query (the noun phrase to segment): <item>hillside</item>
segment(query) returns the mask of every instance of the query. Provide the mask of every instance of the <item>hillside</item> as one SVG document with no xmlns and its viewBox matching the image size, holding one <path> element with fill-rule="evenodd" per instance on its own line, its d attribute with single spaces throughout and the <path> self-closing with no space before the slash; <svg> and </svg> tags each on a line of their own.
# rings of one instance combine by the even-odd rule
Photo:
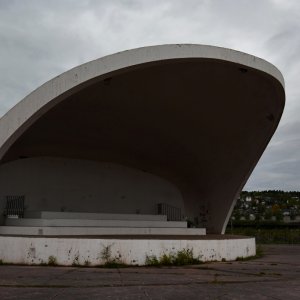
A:
<svg viewBox="0 0 300 300">
<path fill-rule="evenodd" d="M 233 211 L 232 216 L 232 221 L 272 221 L 295 222 L 300 222 L 300 191 L 294 191 L 286 192 L 279 190 L 269 190 L 267 191 L 244 191 L 240 194 L 240 198 L 238 199 Z"/>
</svg>

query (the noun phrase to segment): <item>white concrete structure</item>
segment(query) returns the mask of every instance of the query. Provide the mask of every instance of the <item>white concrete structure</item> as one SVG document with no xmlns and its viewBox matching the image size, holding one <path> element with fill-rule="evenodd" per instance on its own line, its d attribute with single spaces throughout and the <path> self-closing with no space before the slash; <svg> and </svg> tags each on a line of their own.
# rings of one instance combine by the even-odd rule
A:
<svg viewBox="0 0 300 300">
<path fill-rule="evenodd" d="M 32 226 L 17 226 L 0 226 L 0 235 L 43 236 L 49 237 L 56 236 L 85 236 L 83 237 L 91 236 L 95 237 L 120 236 L 150 236 L 148 237 L 157 236 L 167 236 L 170 238 L 181 236 L 181 237 L 194 236 L 206 235 L 206 230 L 203 228 L 193 228 L 171 227 L 140 227 L 142 226 L 128 227 L 123 226 L 121 227 L 113 227 L 101 226 L 97 227 L 95 226 L 91 227 L 83 226 L 38 226 L 40 227 Z"/>
<path fill-rule="evenodd" d="M 111 260 L 116 260 L 121 263 L 132 265 L 145 265 L 146 256 L 155 256 L 159 258 L 164 254 L 174 254 L 183 249 L 193 250 L 194 257 L 199 259 L 204 262 L 209 261 L 226 259 L 227 260 L 234 260 L 238 257 L 246 257 L 255 255 L 256 251 L 254 238 L 233 238 L 215 239 L 211 237 L 204 239 L 163 239 L 159 238 L 155 239 L 137 239 L 123 238 L 112 239 L 70 238 L 53 238 L 31 237 L 20 237 L 0 236 L 0 256 L 3 261 L 8 263 L 29 264 L 35 264 L 48 263 L 50 257 L 54 258 L 59 265 L 100 265 L 106 262 L 101 253 L 106 248 L 109 252 Z"/>
<path fill-rule="evenodd" d="M 0 120 L 0 213 L 15 217 L 14 211 L 9 207 L 16 198 L 25 201 L 25 219 L 0 219 L 0 234 L 26 233 L 39 234 L 102 235 L 117 226 L 125 234 L 132 235 L 132 227 L 139 234 L 162 228 L 160 234 L 176 236 L 176 229 L 187 235 L 211 233 L 219 234 L 224 232 L 236 199 L 276 129 L 283 110 L 285 98 L 283 76 L 274 66 L 263 60 L 250 55 L 228 49 L 199 45 L 164 45 L 129 50 L 98 59 L 70 70 L 44 84 L 22 100 Z M 66 213 L 64 218 L 50 218 L 41 216 L 43 211 Z M 155 219 L 158 213 L 164 215 L 167 220 Z M 114 214 L 128 216 L 120 219 L 113 218 Z M 183 228 L 187 223 L 199 229 Z M 77 217 L 85 213 L 84 219 Z"/>
</svg>

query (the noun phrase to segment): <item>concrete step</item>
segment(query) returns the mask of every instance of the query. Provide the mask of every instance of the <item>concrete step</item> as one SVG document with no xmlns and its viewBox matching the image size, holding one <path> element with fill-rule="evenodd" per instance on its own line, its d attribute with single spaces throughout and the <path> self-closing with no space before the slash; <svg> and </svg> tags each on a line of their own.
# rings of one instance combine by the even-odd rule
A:
<svg viewBox="0 0 300 300">
<path fill-rule="evenodd" d="M 206 235 L 206 228 L 165 228 L 135 227 L 69 227 L 38 227 L 16 226 L 0 226 L 0 235 L 36 236 L 42 236 L 40 235 L 49 236 L 115 236 L 126 236 L 143 235 L 148 236 L 155 235 L 164 236 L 185 235 L 189 236 L 194 235 Z"/>
<path fill-rule="evenodd" d="M 167 221 L 167 215 L 160 215 L 138 214 L 122 214 L 100 213 L 78 212 L 68 212 L 46 211 L 25 211 L 24 218 L 39 219 L 70 219 L 105 220 L 134 220 L 157 221 Z"/>
<path fill-rule="evenodd" d="M 97 220 L 75 219 L 31 219 L 27 218 L 13 219 L 8 218 L 4 221 L 6 226 L 23 226 L 46 227 L 136 227 L 159 228 L 187 228 L 187 222 L 183 221 L 159 221 L 137 220 Z"/>
</svg>

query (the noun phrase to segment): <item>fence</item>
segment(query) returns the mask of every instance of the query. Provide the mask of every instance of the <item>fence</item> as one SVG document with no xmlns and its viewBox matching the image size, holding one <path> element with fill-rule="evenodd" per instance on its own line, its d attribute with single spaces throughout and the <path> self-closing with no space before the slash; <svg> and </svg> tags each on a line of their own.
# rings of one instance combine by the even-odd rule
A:
<svg viewBox="0 0 300 300">
<path fill-rule="evenodd" d="M 166 215 L 168 221 L 181 221 L 182 219 L 181 209 L 176 207 L 171 206 L 165 203 L 158 203 L 157 206 L 158 214 L 161 215 Z"/>
<path fill-rule="evenodd" d="M 24 216 L 24 206 L 25 196 L 6 196 L 6 205 L 4 213 L 7 217 L 12 216 L 16 216 L 20 218 L 23 218 Z"/>
</svg>

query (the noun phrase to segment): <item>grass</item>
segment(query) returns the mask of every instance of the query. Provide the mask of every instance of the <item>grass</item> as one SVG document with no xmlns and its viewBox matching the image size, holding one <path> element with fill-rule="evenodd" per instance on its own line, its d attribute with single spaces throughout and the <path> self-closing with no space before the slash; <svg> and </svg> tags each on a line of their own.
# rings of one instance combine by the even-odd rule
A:
<svg viewBox="0 0 300 300">
<path fill-rule="evenodd" d="M 76 267 L 80 266 L 79 259 L 79 254 L 77 254 L 74 259 L 72 263 L 73 268 L 74 267 Z"/>
<path fill-rule="evenodd" d="M 89 260 L 85 260 L 84 262 L 84 266 L 87 267 L 89 267 L 91 263 L 90 262 Z"/>
<path fill-rule="evenodd" d="M 227 229 L 227 233 L 239 235 L 254 236 L 256 239 L 257 243 L 262 244 L 300 244 L 300 228 L 258 228 L 252 227 L 237 227 L 232 229 L 234 230 Z"/>
<path fill-rule="evenodd" d="M 264 257 L 263 256 L 264 254 L 262 246 L 259 244 L 257 244 L 256 247 L 256 253 L 255 257 L 258 258 Z"/>
<path fill-rule="evenodd" d="M 154 254 L 150 256 L 146 255 L 145 265 L 150 266 L 180 266 L 184 265 L 199 264 L 203 262 L 199 260 L 199 258 L 194 257 L 192 249 L 185 249 L 181 250 L 176 253 L 170 253 L 168 254 L 164 253 L 161 257 L 157 258 Z"/>
<path fill-rule="evenodd" d="M 128 265 L 123 262 L 122 263 L 121 257 L 112 257 L 111 250 L 111 246 L 113 245 L 107 245 L 109 246 L 104 246 L 102 250 L 101 249 L 100 257 L 104 263 L 104 264 L 99 266 L 99 267 L 112 268 L 121 268 L 128 267 Z"/>
<path fill-rule="evenodd" d="M 55 257 L 51 255 L 50 257 L 49 255 L 48 261 L 48 265 L 51 266 L 57 266 L 57 261 L 56 257 Z"/>
</svg>

